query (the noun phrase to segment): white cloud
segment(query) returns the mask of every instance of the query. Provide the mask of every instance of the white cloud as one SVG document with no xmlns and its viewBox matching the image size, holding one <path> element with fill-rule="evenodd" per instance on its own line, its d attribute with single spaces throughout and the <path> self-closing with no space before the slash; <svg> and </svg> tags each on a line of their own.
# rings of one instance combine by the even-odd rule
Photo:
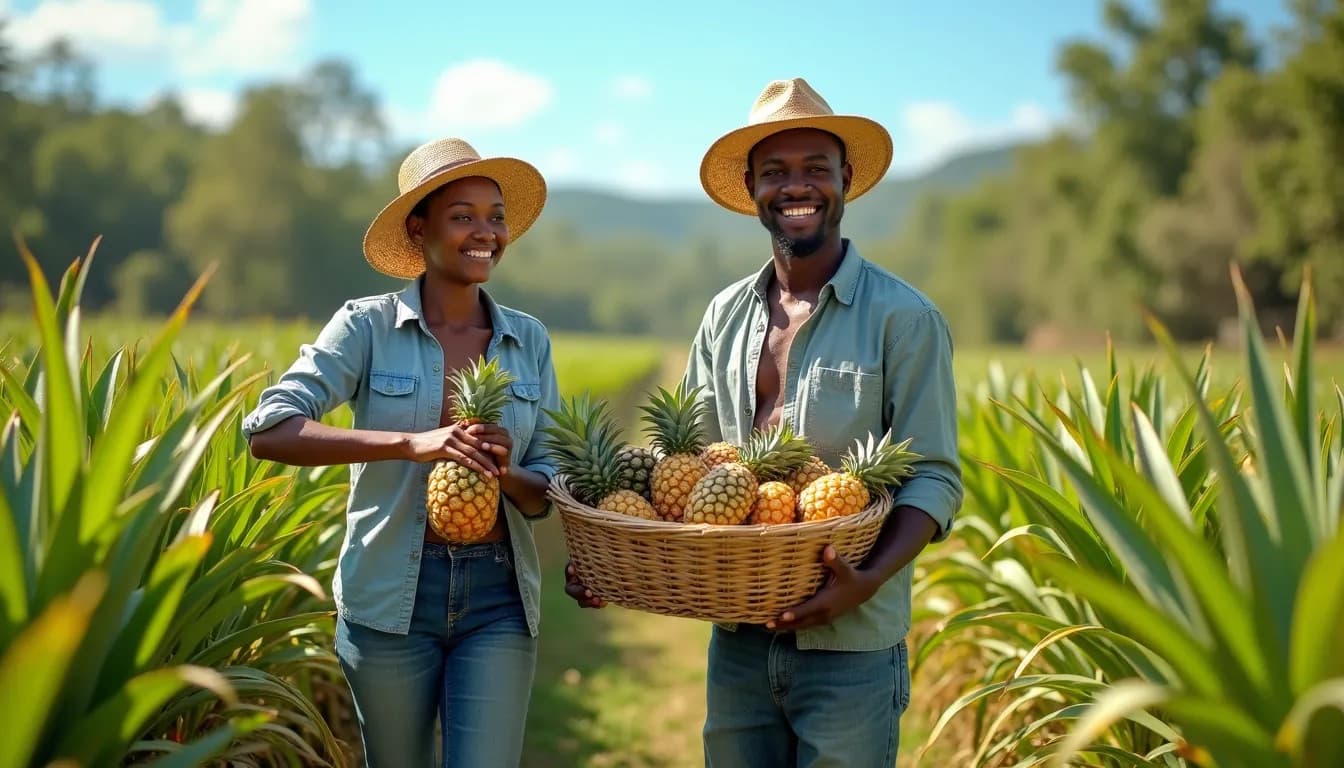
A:
<svg viewBox="0 0 1344 768">
<path fill-rule="evenodd" d="M 602 121 L 597 124 L 594 129 L 594 136 L 597 141 L 602 144 L 611 145 L 620 143 L 625 138 L 625 128 L 622 123 L 615 121 Z"/>
<path fill-rule="evenodd" d="M 13 13 L 7 31 L 19 52 L 38 50 L 58 38 L 66 38 L 82 54 L 100 62 L 134 59 L 163 60 L 166 67 L 190 76 L 219 73 L 252 74 L 271 72 L 292 61 L 299 48 L 312 17 L 311 0 L 198 0 L 194 17 L 187 21 L 172 24 L 165 19 L 155 3 L 148 0 L 46 0 L 25 13 Z"/>
<path fill-rule="evenodd" d="M 627 74 L 614 78 L 611 84 L 611 93 L 620 99 L 634 101 L 646 99 L 653 94 L 653 83 L 647 78 L 639 75 Z"/>
<path fill-rule="evenodd" d="M 453 66 L 441 73 L 435 84 L 426 116 L 430 132 L 437 135 L 454 132 L 483 132 L 517 126 L 538 114 L 550 104 L 553 96 L 552 86 L 543 78 L 494 60 L 478 59 Z"/>
<path fill-rule="evenodd" d="M 208 88 L 187 88 L 178 95 L 178 99 L 189 119 L 213 129 L 224 129 L 234 121 L 238 108 L 238 96 L 235 92 Z"/>
<path fill-rule="evenodd" d="M 980 146 L 1041 138 L 1052 130 L 1054 122 L 1047 112 L 1035 103 L 1024 103 L 1016 106 L 1007 120 L 988 124 L 977 123 L 946 102 L 933 101 L 910 104 L 903 110 L 901 120 L 904 136 L 895 136 L 896 152 L 893 167 L 904 171 L 922 170 L 958 152 Z"/>
<path fill-rule="evenodd" d="M 19 52 L 31 52 L 43 48 L 58 38 L 65 38 L 80 53 L 102 59 L 120 59 L 151 56 L 164 51 L 175 32 L 171 25 L 166 24 L 157 6 L 146 0 L 50 0 L 36 6 L 30 12 L 13 14 L 7 28 L 8 35 Z"/>
<path fill-rule="evenodd" d="M 312 17 L 313 8 L 309 0 L 199 0 L 198 17 L 188 36 L 177 46 L 178 60 L 182 71 L 189 75 L 202 75 L 223 72 L 245 74 L 273 72 L 291 61 L 301 45 Z"/>
<path fill-rule="evenodd" d="M 549 152 L 542 156 L 537 165 L 543 176 L 550 180 L 571 174 L 578 166 L 578 158 L 575 152 L 567 148 L 559 148 Z"/>
</svg>

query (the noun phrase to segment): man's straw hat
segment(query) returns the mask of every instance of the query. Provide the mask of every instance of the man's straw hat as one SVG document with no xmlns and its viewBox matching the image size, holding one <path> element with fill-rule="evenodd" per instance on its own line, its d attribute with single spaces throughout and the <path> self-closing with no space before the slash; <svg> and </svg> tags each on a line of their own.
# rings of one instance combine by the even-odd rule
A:
<svg viewBox="0 0 1344 768">
<path fill-rule="evenodd" d="M 853 200 L 868 191 L 884 176 L 892 160 L 893 147 L 890 135 L 879 123 L 867 118 L 851 115 L 836 115 L 826 101 L 802 78 L 770 82 L 758 97 L 750 112 L 746 126 L 727 133 L 711 146 L 703 158 L 700 171 L 702 186 L 712 199 L 729 210 L 754 216 L 758 211 L 744 183 L 748 154 L 755 145 L 770 135 L 789 129 L 814 128 L 832 133 L 844 142 L 848 159 L 854 170 L 846 200 Z"/>
</svg>

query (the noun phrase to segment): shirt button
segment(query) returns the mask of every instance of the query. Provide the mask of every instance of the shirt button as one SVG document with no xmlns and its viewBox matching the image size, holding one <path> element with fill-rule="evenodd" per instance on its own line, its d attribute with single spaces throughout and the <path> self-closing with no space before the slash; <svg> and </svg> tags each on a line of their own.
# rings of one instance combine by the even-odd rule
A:
<svg viewBox="0 0 1344 768">
<path fill-rule="evenodd" d="M 432 370 L 437 373 L 441 370 L 441 369 L 440 365 L 437 364 L 433 365 Z"/>
<path fill-rule="evenodd" d="M 416 521 L 419 522 L 424 522 L 426 518 L 427 517 L 423 514 L 418 514 L 416 517 Z"/>
<path fill-rule="evenodd" d="M 753 410 L 749 407 L 745 407 L 743 410 L 743 414 L 747 416 L 750 416 Z"/>
</svg>

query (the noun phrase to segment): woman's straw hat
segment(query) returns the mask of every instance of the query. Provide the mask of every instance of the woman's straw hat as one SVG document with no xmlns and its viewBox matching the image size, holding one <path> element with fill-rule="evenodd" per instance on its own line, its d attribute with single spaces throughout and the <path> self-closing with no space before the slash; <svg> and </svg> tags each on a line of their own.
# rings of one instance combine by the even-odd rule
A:
<svg viewBox="0 0 1344 768">
<path fill-rule="evenodd" d="M 470 144 L 458 138 L 447 138 L 427 143 L 413 150 L 401 164 L 398 176 L 399 195 L 377 215 L 367 230 L 363 243 L 364 256 L 374 269 L 394 277 L 409 278 L 418 276 L 425 268 L 422 253 L 406 233 L 406 219 L 418 203 L 436 189 L 458 179 L 479 176 L 492 179 L 500 188 L 505 206 L 505 220 L 512 241 L 518 239 L 537 219 L 545 203 L 547 192 L 545 180 L 536 168 L 522 160 L 506 157 L 482 158 Z"/>
</svg>

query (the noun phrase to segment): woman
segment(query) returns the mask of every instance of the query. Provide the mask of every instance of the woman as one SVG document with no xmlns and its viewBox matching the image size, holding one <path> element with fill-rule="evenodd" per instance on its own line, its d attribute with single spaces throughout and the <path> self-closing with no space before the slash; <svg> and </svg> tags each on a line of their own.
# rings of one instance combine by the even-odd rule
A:
<svg viewBox="0 0 1344 768">
<path fill-rule="evenodd" d="M 545 181 L 533 166 L 513 158 L 482 158 L 465 141 L 447 138 L 416 148 L 401 165 L 398 196 L 373 221 L 364 239 L 364 256 L 377 271 L 412 280 L 399 292 L 347 301 L 277 383 L 265 390 L 243 424 L 254 457 L 295 465 L 351 464 L 346 532 L 333 585 L 338 612 L 336 650 L 352 692 L 369 766 L 432 766 L 435 714 L 441 722 L 443 765 L 491 766 L 518 765 L 535 662 L 541 580 L 531 522 L 550 511 L 545 492 L 552 472 L 541 447 L 542 409 L 559 406 L 548 332 L 537 319 L 496 303 L 483 288 L 508 246 L 536 220 L 546 200 Z M 499 479 L 501 513 L 485 539 L 466 544 L 445 541 L 427 524 L 426 485 L 435 461 L 445 458 Z M 454 424 L 449 375 L 481 358 L 496 359 L 513 378 L 499 424 Z M 320 424 L 322 416 L 348 400 L 354 412 L 353 429 Z"/>
</svg>

